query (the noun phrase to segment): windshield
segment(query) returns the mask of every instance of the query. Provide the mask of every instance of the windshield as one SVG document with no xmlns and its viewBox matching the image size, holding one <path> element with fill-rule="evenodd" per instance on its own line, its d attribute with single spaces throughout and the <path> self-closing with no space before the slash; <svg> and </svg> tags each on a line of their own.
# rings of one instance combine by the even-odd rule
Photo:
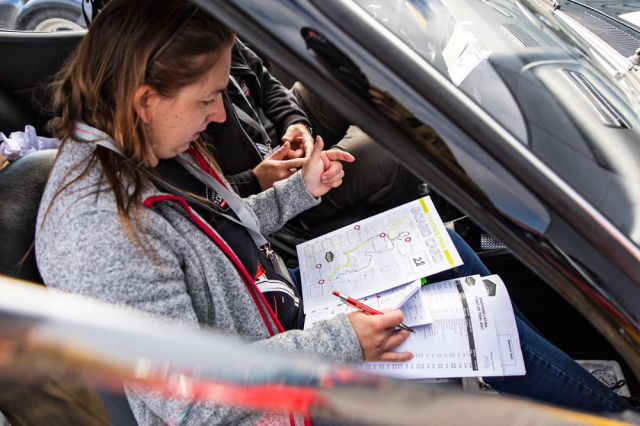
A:
<svg viewBox="0 0 640 426">
<path fill-rule="evenodd" d="M 542 1 L 530 4 L 511 0 L 385 0 L 353 0 L 358 5 L 436 69 L 467 96 L 482 108 L 633 240 L 640 245 L 640 227 L 635 220 L 640 204 L 637 185 L 640 180 L 640 135 L 633 91 L 625 89 L 633 75 L 623 67 L 609 74 L 598 65 L 606 55 L 609 70 L 616 59 L 626 64 L 626 57 L 603 49 L 596 61 L 596 35 L 576 24 L 575 15 L 563 14 L 562 9 L 546 16 L 553 6 Z M 572 25 L 570 33 L 561 31 L 568 28 Z"/>
</svg>

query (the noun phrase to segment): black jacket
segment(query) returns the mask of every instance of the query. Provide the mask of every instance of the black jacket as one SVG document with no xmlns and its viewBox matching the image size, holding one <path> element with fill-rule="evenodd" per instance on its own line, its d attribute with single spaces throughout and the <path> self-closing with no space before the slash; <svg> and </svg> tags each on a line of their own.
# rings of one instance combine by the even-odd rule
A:
<svg viewBox="0 0 640 426">
<path fill-rule="evenodd" d="M 237 40 L 232 51 L 231 76 L 235 78 L 245 95 L 240 94 L 236 86 L 230 82 L 224 100 L 227 117 L 225 123 L 212 123 L 206 128 L 214 149 L 213 154 L 235 191 L 242 197 L 260 193 L 261 189 L 257 178 L 252 170 L 264 159 L 257 146 L 263 142 L 262 136 L 250 126 L 239 119 L 231 104 L 235 104 L 255 120 L 261 122 L 271 140 L 271 146 L 275 148 L 281 144 L 281 137 L 290 125 L 297 123 L 309 124 L 307 117 L 290 91 L 271 75 L 264 66 L 262 60 L 241 42 Z"/>
</svg>

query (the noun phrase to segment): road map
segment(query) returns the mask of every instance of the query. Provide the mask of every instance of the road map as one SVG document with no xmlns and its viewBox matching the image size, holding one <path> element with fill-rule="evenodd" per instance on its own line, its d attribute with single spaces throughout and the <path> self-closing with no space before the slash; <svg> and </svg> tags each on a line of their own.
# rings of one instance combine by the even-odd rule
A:
<svg viewBox="0 0 640 426">
<path fill-rule="evenodd" d="M 451 268 L 463 264 L 430 198 L 426 197 L 358 222 L 297 246 L 297 251 L 301 273 L 305 313 L 338 304 L 339 300 L 331 292 L 338 291 L 356 299 L 372 295 Z"/>
</svg>

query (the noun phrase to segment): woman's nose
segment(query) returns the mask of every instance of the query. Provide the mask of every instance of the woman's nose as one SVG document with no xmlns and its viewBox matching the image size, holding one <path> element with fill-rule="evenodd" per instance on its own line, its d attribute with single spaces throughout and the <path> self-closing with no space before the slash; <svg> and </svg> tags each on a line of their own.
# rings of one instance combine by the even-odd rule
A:
<svg viewBox="0 0 640 426">
<path fill-rule="evenodd" d="M 213 112 L 207 116 L 207 121 L 210 122 L 223 123 L 226 119 L 226 114 L 224 106 L 220 106 L 222 107 L 215 109 L 217 110 Z"/>
</svg>

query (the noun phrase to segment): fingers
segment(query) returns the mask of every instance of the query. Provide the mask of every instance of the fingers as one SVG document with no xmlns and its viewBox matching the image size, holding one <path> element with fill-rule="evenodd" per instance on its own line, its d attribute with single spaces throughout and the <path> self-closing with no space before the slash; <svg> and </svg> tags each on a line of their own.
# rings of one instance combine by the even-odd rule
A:
<svg viewBox="0 0 640 426">
<path fill-rule="evenodd" d="M 329 168 L 325 170 L 321 177 L 322 183 L 326 185 L 332 186 L 332 184 L 343 178 L 345 174 L 340 162 L 335 161 L 331 162 Z"/>
<path fill-rule="evenodd" d="M 407 361 L 413 358 L 413 354 L 410 352 L 392 352 L 392 350 L 396 348 L 406 341 L 410 335 L 410 331 L 403 330 L 392 334 L 387 340 L 385 347 L 385 351 L 380 356 L 380 361 L 391 362 L 402 362 Z"/>
<path fill-rule="evenodd" d="M 391 351 L 383 353 L 380 357 L 380 361 L 389 362 L 404 362 L 412 359 L 414 355 L 410 352 L 389 352 Z"/>
<path fill-rule="evenodd" d="M 332 177 L 328 178 L 322 177 L 322 183 L 327 186 L 335 188 L 341 185 L 343 179 L 345 175 L 344 171 L 340 171 L 338 174 Z"/>
<path fill-rule="evenodd" d="M 366 361 L 380 361 L 399 362 L 406 361 L 414 357 L 410 352 L 391 352 L 406 341 L 410 334 L 407 330 L 402 330 L 394 333 L 395 328 L 403 321 L 403 315 L 401 311 L 395 310 L 396 311 L 386 312 L 382 315 L 369 316 L 361 312 L 352 312 L 347 315 L 353 327 L 358 339 L 363 352 L 363 356 Z"/>
<path fill-rule="evenodd" d="M 309 161 L 317 161 L 320 159 L 321 155 L 324 145 L 323 139 L 319 136 L 316 139 L 316 144 L 315 144 L 311 153 L 309 157 Z"/>
<path fill-rule="evenodd" d="M 394 333 L 390 335 L 390 336 L 387 340 L 385 350 L 389 351 L 398 347 L 407 340 L 411 333 L 406 330 L 401 330 Z"/>
<path fill-rule="evenodd" d="M 290 150 L 290 144 L 289 142 L 285 142 L 282 146 L 267 156 L 266 159 L 273 160 L 281 160 L 285 158 L 289 152 Z"/>
<path fill-rule="evenodd" d="M 327 151 L 324 152 L 329 160 L 334 161 L 342 161 L 351 162 L 355 161 L 355 157 L 351 154 L 345 151 L 340 150 L 336 149 L 331 149 Z"/>
<path fill-rule="evenodd" d="M 385 312 L 385 314 L 380 316 L 376 316 L 376 318 L 380 318 L 381 324 L 384 329 L 394 329 L 403 322 L 403 314 L 401 310 L 393 310 L 395 311 Z"/>
<path fill-rule="evenodd" d="M 301 133 L 300 132 L 296 125 L 292 125 L 287 128 L 287 129 L 285 133 L 281 138 L 283 142 L 293 142 L 293 141 L 297 134 Z"/>
<path fill-rule="evenodd" d="M 306 160 L 305 158 L 294 158 L 296 159 L 285 160 L 281 161 L 282 168 L 283 167 L 287 169 L 295 169 L 299 168 L 303 166 Z"/>
<path fill-rule="evenodd" d="M 287 155 L 287 158 L 292 159 L 303 158 L 305 154 L 305 153 L 304 149 L 300 149 L 290 149 Z"/>
</svg>

